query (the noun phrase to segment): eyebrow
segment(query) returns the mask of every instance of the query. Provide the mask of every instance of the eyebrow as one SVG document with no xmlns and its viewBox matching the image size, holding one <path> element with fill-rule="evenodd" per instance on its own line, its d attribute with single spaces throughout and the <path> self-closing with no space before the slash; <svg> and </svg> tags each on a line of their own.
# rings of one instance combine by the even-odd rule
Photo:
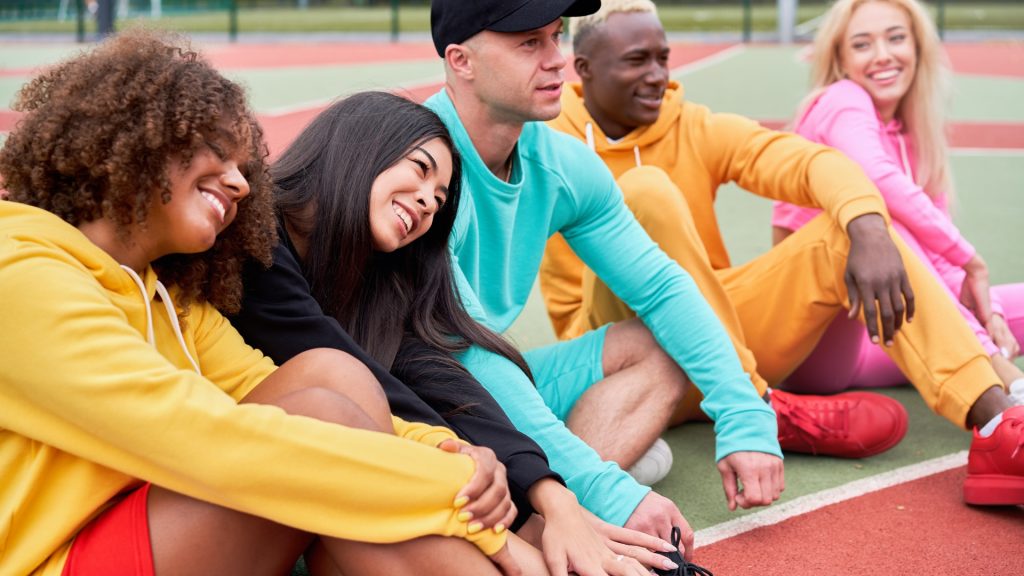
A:
<svg viewBox="0 0 1024 576">
<path fill-rule="evenodd" d="M 885 33 L 888 33 L 899 30 L 906 30 L 906 27 L 902 25 L 895 25 L 897 26 L 892 26 L 884 30 Z M 862 36 L 867 36 L 871 34 L 868 32 L 861 32 L 856 34 L 852 34 L 850 38 L 856 38 Z"/>
<path fill-rule="evenodd" d="M 437 163 L 434 157 L 426 150 L 421 146 L 415 146 L 413 150 L 418 150 L 428 157 L 430 161 L 432 168 L 436 170 L 437 168 Z"/>
</svg>

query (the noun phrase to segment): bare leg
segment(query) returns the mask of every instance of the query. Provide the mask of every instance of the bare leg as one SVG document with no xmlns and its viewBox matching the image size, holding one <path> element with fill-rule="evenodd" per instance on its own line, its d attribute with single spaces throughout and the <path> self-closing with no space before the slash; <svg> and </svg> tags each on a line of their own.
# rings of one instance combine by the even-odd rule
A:
<svg viewBox="0 0 1024 576">
<path fill-rule="evenodd" d="M 163 576 L 204 574 L 275 575 L 286 574 L 297 559 L 314 542 L 315 536 L 260 518 L 197 500 L 153 486 L 149 494 L 148 513 L 156 574 Z M 392 433 L 387 403 L 376 381 L 361 363 L 346 354 L 331 350 L 315 350 L 300 355 L 280 368 L 243 400 L 278 405 L 286 411 L 348 426 Z M 399 573 L 436 574 L 497 575 L 498 571 L 490 561 L 467 541 L 453 538 L 428 537 L 392 545 L 379 545 L 321 538 L 312 549 L 324 552 L 326 557 L 313 555 L 319 574 L 381 575 Z M 415 566 L 414 570 L 394 570 L 399 566 Z M 269 461 L 268 466 L 280 465 Z"/>
<path fill-rule="evenodd" d="M 981 395 L 972 407 L 968 413 L 966 422 L 968 427 L 982 427 L 998 414 L 1013 406 L 1013 404 L 1006 392 L 1000 386 L 993 386 Z"/>
<path fill-rule="evenodd" d="M 607 460 L 615 461 L 624 469 L 633 465 L 648 449 L 666 428 L 675 409 L 689 387 L 689 381 L 679 366 L 662 350 L 644 324 L 635 318 L 615 324 L 607 332 L 603 353 L 604 379 L 594 385 L 581 396 L 567 419 L 568 427 Z"/>
</svg>

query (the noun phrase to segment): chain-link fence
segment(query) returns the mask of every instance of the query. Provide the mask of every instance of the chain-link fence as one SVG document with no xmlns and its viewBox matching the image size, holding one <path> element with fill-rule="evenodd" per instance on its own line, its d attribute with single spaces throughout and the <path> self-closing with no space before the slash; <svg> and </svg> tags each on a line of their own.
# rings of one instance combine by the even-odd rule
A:
<svg viewBox="0 0 1024 576">
<path fill-rule="evenodd" d="M 249 33 L 292 34 L 362 34 L 383 36 L 397 41 L 403 36 L 424 36 L 429 34 L 429 0 L 0 0 L 0 35 L 65 34 L 83 40 L 97 37 L 105 13 L 116 28 L 143 24 L 194 33 L 221 33 L 233 38 Z M 780 6 L 789 3 L 795 7 L 789 27 L 798 41 L 813 35 L 817 19 L 829 8 L 826 0 L 658 0 L 662 22 L 670 33 L 698 33 L 723 35 L 736 39 L 777 39 L 784 28 L 779 22 Z M 926 3 L 932 11 L 940 30 L 1002 31 L 1024 36 L 1024 0 L 933 0 Z"/>
</svg>

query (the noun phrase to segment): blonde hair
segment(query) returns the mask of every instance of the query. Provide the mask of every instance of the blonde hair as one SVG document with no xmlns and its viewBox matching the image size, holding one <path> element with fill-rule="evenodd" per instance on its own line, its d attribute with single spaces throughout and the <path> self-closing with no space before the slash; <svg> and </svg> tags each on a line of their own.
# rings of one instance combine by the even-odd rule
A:
<svg viewBox="0 0 1024 576">
<path fill-rule="evenodd" d="M 914 80 L 896 111 L 896 116 L 902 123 L 914 142 L 917 163 L 916 182 L 933 198 L 944 193 L 951 198 L 953 191 L 948 165 L 948 148 L 945 113 L 949 92 L 950 67 L 934 25 L 922 4 L 915 0 L 836 0 L 824 18 L 814 40 L 811 70 L 811 92 L 800 104 L 798 118 L 802 116 L 826 88 L 844 77 L 840 60 L 840 48 L 853 14 L 860 6 L 872 2 L 885 2 L 901 8 L 909 17 L 916 48 L 917 63 Z"/>
<path fill-rule="evenodd" d="M 569 24 L 569 33 L 572 39 L 574 51 L 578 51 L 585 38 L 597 27 L 605 23 L 609 16 L 616 13 L 629 13 L 636 12 L 657 14 L 657 8 L 652 0 L 603 0 L 598 12 L 585 16 L 571 18 Z"/>
</svg>

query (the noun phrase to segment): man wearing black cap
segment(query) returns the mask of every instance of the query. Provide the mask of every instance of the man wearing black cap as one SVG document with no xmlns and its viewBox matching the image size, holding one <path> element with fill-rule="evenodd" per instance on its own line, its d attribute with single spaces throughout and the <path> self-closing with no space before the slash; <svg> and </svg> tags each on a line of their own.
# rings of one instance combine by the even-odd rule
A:
<svg viewBox="0 0 1024 576">
<path fill-rule="evenodd" d="M 460 358 L 502 405 L 516 425 L 542 445 L 553 465 L 584 505 L 604 520 L 668 539 L 673 525 L 681 527 L 688 557 L 693 533 L 675 504 L 638 483 L 626 472 L 656 441 L 691 383 L 704 392 L 703 410 L 715 421 L 717 458 L 730 507 L 766 505 L 777 499 L 785 484 L 775 415 L 754 389 L 722 327 L 690 277 L 653 244 L 626 207 L 616 183 L 601 160 L 577 140 L 552 130 L 540 122 L 558 116 L 565 61 L 560 49 L 561 17 L 593 13 L 601 4 L 595 0 L 433 0 L 432 31 L 437 53 L 445 59 L 446 87 L 426 102 L 446 122 L 463 156 L 464 190 L 451 245 L 460 294 L 472 315 L 500 333 L 509 327 L 524 307 L 535 280 L 547 238 L 559 231 L 590 268 L 639 314 L 637 319 L 591 331 L 576 339 L 525 353 L 536 384 L 504 357 L 473 347 Z"/>
</svg>

